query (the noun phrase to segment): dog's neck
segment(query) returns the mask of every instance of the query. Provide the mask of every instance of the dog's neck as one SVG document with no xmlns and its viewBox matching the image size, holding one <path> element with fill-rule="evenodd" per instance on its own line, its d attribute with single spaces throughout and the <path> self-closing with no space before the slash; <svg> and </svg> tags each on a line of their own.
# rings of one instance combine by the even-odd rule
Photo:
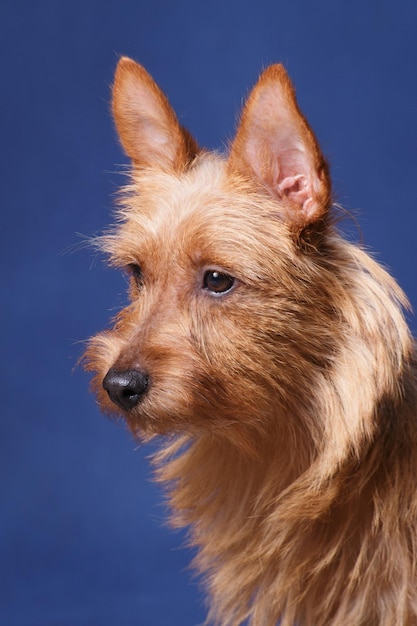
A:
<svg viewBox="0 0 417 626">
<path fill-rule="evenodd" d="M 376 419 L 385 423 L 363 447 L 360 462 L 354 450 L 324 479 L 319 451 L 310 449 L 303 455 L 302 438 L 276 447 L 276 438 L 266 436 L 256 447 L 264 454 L 251 454 L 236 447 L 230 438 L 205 435 L 173 439 L 157 457 L 159 480 L 168 486 L 174 526 L 190 526 L 191 543 L 200 548 L 194 564 L 199 571 L 209 574 L 209 584 L 214 601 L 211 616 L 215 622 L 229 614 L 231 623 L 241 623 L 249 614 L 252 601 L 255 595 L 264 620 L 253 623 L 268 624 L 285 612 L 285 626 L 292 624 L 302 616 L 305 624 L 321 623 L 325 610 L 317 600 L 318 595 L 329 596 L 329 578 L 336 596 L 346 592 L 346 585 L 354 598 L 357 584 L 371 587 L 376 584 L 375 567 L 369 568 L 370 554 L 382 563 L 378 584 L 389 587 L 394 576 L 399 587 L 406 586 L 408 574 L 383 570 L 385 542 L 396 537 L 398 554 L 406 556 L 408 550 L 398 529 L 407 523 L 404 516 L 410 514 L 399 509 L 386 510 L 386 502 L 392 502 L 404 486 L 414 484 L 409 475 L 416 472 L 412 451 L 417 446 L 417 427 L 413 413 L 416 402 L 416 366 L 406 366 L 398 383 L 403 393 L 381 400 Z M 305 614 L 292 612 L 291 604 L 303 606 L 304 597 L 309 598 L 304 607 Z M 312 574 L 308 581 L 300 578 L 300 573 L 308 571 Z M 324 613 L 314 616 L 313 605 Z M 295 460 L 291 453 L 295 449 L 299 450 Z"/>
</svg>

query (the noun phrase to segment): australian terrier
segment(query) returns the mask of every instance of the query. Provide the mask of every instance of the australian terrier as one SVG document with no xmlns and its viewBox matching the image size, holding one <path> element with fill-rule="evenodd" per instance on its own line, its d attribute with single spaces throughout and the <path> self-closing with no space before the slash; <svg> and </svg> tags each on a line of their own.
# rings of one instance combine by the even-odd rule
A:
<svg viewBox="0 0 417 626">
<path fill-rule="evenodd" d="M 132 163 L 129 181 L 119 199 L 117 226 L 98 241 L 112 263 L 130 275 L 130 304 L 117 316 L 113 328 L 91 339 L 86 354 L 87 368 L 95 373 L 94 386 L 103 411 L 123 416 L 133 434 L 143 440 L 161 435 L 161 450 L 155 457 L 157 479 L 166 486 L 174 525 L 189 526 L 191 543 L 198 548 L 195 566 L 204 578 L 211 602 L 207 622 L 219 625 L 286 626 L 417 626 L 417 386 L 415 346 L 402 313 L 408 302 L 397 284 L 364 250 L 342 238 L 335 224 L 329 170 L 313 132 L 298 107 L 291 83 L 282 65 L 272 65 L 263 72 L 245 104 L 236 135 L 227 157 L 201 150 L 186 129 L 181 126 L 165 95 L 143 68 L 128 58 L 120 59 L 113 88 L 113 112 L 121 142 Z"/>
</svg>

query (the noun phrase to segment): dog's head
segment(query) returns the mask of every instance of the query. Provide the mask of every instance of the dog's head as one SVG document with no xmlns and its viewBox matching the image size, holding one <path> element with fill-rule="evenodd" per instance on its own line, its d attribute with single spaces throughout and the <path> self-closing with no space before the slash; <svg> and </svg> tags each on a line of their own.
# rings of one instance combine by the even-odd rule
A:
<svg viewBox="0 0 417 626">
<path fill-rule="evenodd" d="M 104 411 L 123 415 L 134 432 L 162 433 L 180 429 L 207 429 L 248 440 L 270 425 L 271 414 L 283 430 L 300 429 L 287 416 L 301 410 L 308 413 L 325 372 L 335 355 L 343 331 L 340 312 L 344 296 L 337 279 L 331 241 L 329 213 L 331 190 L 327 165 L 310 128 L 297 105 L 292 85 L 282 65 L 270 66 L 261 76 L 244 107 L 238 129 L 227 158 L 201 151 L 188 132 L 181 127 L 167 99 L 144 69 L 125 57 L 118 64 L 113 92 L 113 111 L 121 142 L 132 161 L 131 181 L 121 196 L 116 230 L 99 240 L 112 264 L 125 270 L 130 276 L 131 304 L 118 315 L 112 330 L 97 335 L 90 342 L 86 356 L 87 367 L 96 373 L 94 381 L 100 404 Z"/>
</svg>

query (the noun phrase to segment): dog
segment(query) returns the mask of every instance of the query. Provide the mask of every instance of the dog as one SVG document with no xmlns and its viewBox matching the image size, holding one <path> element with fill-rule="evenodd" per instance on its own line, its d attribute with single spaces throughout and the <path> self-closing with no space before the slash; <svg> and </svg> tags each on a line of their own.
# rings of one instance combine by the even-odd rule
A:
<svg viewBox="0 0 417 626">
<path fill-rule="evenodd" d="M 237 131 L 227 156 L 202 150 L 178 120 L 165 95 L 143 67 L 125 56 L 119 60 L 113 88 L 113 113 L 121 143 L 132 163 L 130 179 L 119 197 L 116 227 L 98 239 L 98 245 L 129 277 L 130 304 L 115 318 L 113 328 L 90 339 L 86 352 L 86 368 L 94 373 L 93 383 L 102 411 L 124 418 L 135 438 L 146 441 L 158 436 L 161 448 L 154 458 L 156 478 L 167 491 L 174 525 L 189 528 L 191 544 L 198 548 L 194 565 L 204 580 L 209 600 L 208 622 L 216 625 L 287 626 L 416 626 L 417 622 L 417 386 L 415 344 L 403 316 L 408 302 L 394 279 L 359 246 L 344 239 L 337 226 L 328 165 L 313 132 L 299 108 L 291 81 L 282 65 L 273 65 L 264 70 L 244 105 Z"/>
</svg>

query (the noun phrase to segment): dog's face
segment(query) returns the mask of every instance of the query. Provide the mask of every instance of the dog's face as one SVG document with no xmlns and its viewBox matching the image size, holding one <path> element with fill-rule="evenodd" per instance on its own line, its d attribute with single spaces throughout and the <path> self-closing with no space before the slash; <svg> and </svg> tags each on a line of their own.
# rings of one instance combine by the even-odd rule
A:
<svg viewBox="0 0 417 626">
<path fill-rule="evenodd" d="M 109 255 L 111 263 L 129 273 L 131 303 L 118 317 L 112 330 L 92 338 L 87 353 L 88 367 L 96 373 L 95 384 L 100 404 L 106 412 L 122 414 L 134 432 L 162 433 L 185 428 L 189 431 L 207 429 L 250 441 L 251 431 L 262 430 L 273 413 L 289 411 L 291 402 L 299 401 L 300 385 L 307 387 L 314 368 L 322 368 L 333 349 L 334 334 L 329 333 L 333 312 L 330 289 L 326 287 L 326 270 L 319 274 L 318 265 L 330 194 L 327 169 L 311 131 L 297 109 L 289 81 L 281 68 L 267 69 L 250 96 L 228 160 L 198 151 L 195 143 L 179 125 L 163 94 L 141 67 L 126 59 L 120 61 L 114 88 L 114 112 L 121 140 L 134 165 L 131 182 L 120 203 L 120 222 L 112 235 L 102 238 L 102 246 Z"/>
</svg>

